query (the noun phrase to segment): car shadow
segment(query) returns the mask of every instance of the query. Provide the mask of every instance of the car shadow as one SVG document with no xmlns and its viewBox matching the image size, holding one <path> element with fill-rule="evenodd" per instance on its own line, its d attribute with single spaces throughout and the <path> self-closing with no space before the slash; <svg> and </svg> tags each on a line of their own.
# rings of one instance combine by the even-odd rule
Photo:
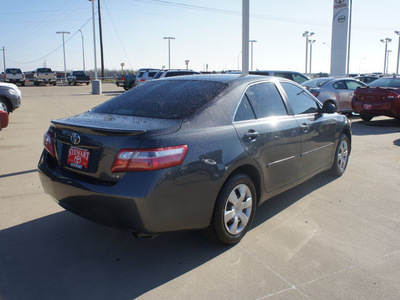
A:
<svg viewBox="0 0 400 300">
<path fill-rule="evenodd" d="M 398 139 L 394 141 L 393 144 L 397 146 L 400 146 L 400 139 Z"/>
<path fill-rule="evenodd" d="M 363 121 L 357 117 L 352 117 L 352 131 L 353 135 L 359 136 L 368 135 L 377 135 L 388 134 L 398 132 L 400 132 L 400 121 L 390 118 L 372 120 L 368 122 Z"/>
</svg>

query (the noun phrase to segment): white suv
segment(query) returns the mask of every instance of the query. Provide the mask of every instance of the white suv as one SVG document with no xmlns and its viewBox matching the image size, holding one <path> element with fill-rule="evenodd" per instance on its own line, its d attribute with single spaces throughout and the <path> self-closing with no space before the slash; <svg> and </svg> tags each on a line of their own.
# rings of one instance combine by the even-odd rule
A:
<svg viewBox="0 0 400 300">
<path fill-rule="evenodd" d="M 144 83 L 149 80 L 152 80 L 156 73 L 162 70 L 158 69 L 150 69 L 142 68 L 144 69 L 139 69 L 139 71 L 135 81 L 135 86 L 139 86 L 140 84 Z"/>
<path fill-rule="evenodd" d="M 154 79 L 164 78 L 177 76 L 190 75 L 202 75 L 200 74 L 202 73 L 191 70 L 183 69 L 185 70 L 177 69 L 171 69 L 167 70 L 163 70 L 158 72 L 153 78 Z"/>
</svg>

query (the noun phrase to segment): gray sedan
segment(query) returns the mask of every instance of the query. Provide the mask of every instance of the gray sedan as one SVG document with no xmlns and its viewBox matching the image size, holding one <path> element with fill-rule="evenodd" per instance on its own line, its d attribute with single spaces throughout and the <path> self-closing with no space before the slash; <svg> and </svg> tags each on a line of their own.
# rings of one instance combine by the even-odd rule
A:
<svg viewBox="0 0 400 300">
<path fill-rule="evenodd" d="M 338 78 L 329 77 L 325 78 L 319 78 L 310 80 L 301 84 L 305 87 L 315 96 L 323 103 L 326 102 L 330 102 L 336 106 L 339 112 L 348 113 L 352 112 L 351 104 L 351 100 L 354 94 L 355 88 L 366 86 L 363 82 L 350 78 Z"/>
</svg>

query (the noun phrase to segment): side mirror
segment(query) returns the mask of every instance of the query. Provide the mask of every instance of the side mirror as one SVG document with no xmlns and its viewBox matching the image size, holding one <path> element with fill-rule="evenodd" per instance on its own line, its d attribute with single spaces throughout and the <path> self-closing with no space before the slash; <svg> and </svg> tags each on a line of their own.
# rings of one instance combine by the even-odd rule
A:
<svg viewBox="0 0 400 300">
<path fill-rule="evenodd" d="M 323 113 L 332 114 L 337 112 L 337 110 L 336 105 L 331 102 L 324 102 L 322 111 Z"/>
</svg>

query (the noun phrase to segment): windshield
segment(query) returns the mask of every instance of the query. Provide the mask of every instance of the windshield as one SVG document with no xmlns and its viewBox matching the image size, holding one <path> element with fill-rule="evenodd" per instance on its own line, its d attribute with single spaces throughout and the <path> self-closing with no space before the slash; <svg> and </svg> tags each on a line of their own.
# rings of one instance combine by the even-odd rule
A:
<svg viewBox="0 0 400 300">
<path fill-rule="evenodd" d="M 301 85 L 307 87 L 312 88 L 316 88 L 320 87 L 324 84 L 332 80 L 331 78 L 319 78 L 317 79 L 313 79 L 302 83 Z"/>
<path fill-rule="evenodd" d="M 206 81 L 172 80 L 168 80 L 162 81 L 156 80 L 137 87 L 114 98 L 92 109 L 93 112 L 98 113 L 113 114 L 166 119 L 180 119 L 190 116 L 214 98 L 226 88 L 225 84 L 217 82 Z"/>
<path fill-rule="evenodd" d="M 367 85 L 370 87 L 393 87 L 400 88 L 400 78 L 380 78 L 382 79 L 378 79 Z"/>
</svg>

